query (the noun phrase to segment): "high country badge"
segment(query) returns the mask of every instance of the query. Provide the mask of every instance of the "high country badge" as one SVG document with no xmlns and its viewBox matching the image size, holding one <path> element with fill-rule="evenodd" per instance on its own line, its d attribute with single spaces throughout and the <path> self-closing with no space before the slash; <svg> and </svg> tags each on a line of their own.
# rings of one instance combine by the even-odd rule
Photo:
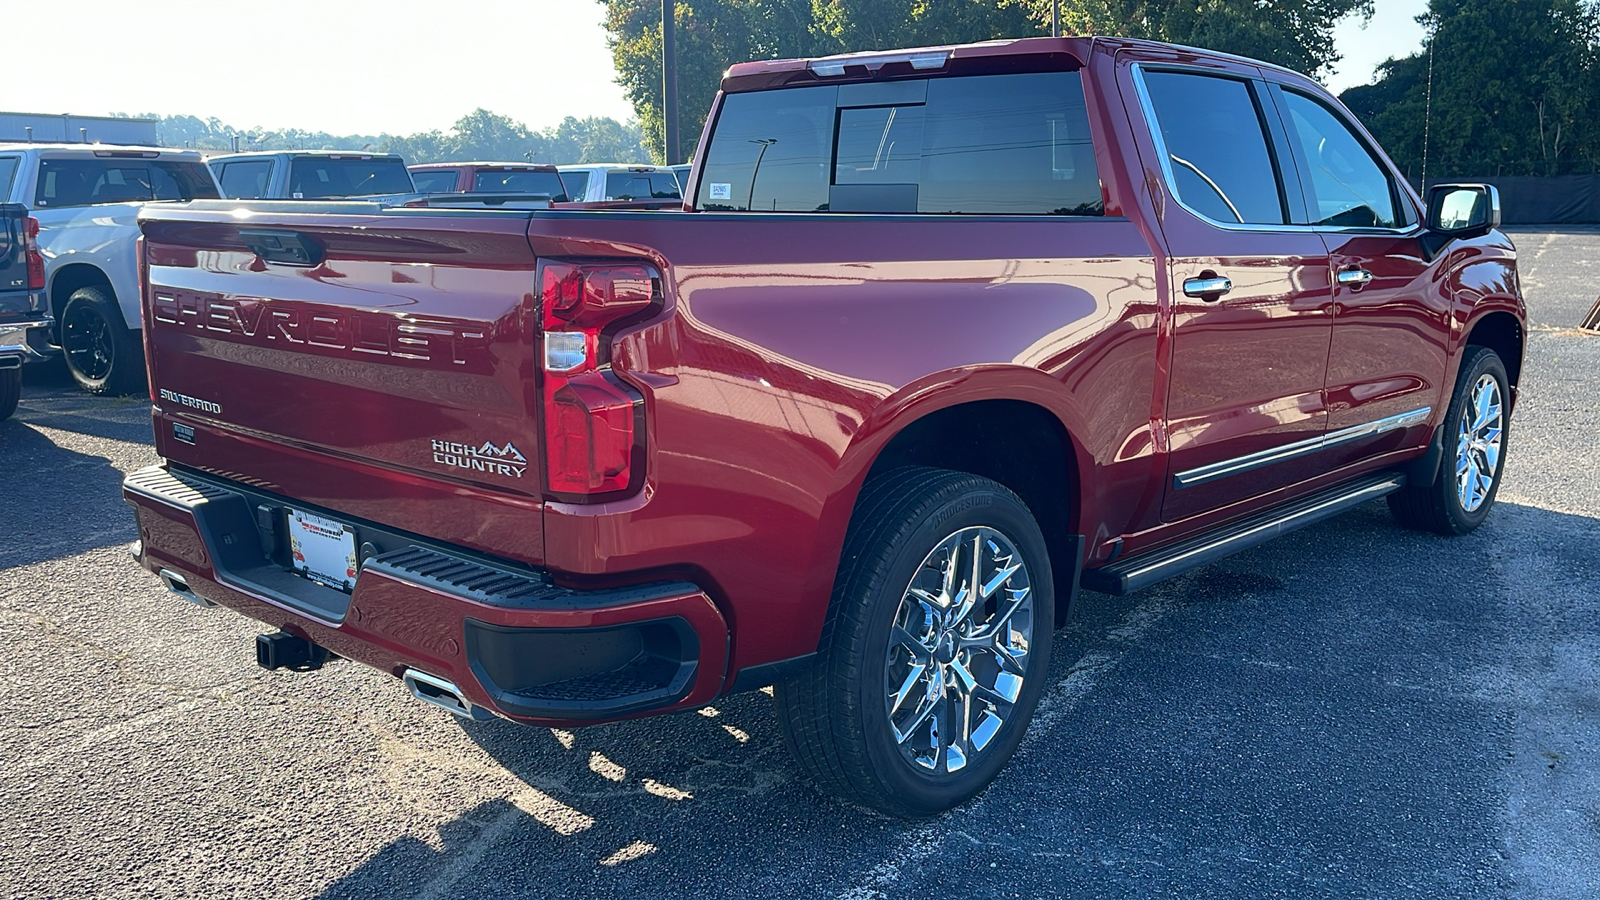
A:
<svg viewBox="0 0 1600 900">
<path fill-rule="evenodd" d="M 432 440 L 431 445 L 433 461 L 440 465 L 522 479 L 527 467 L 527 459 L 510 441 L 499 446 L 487 441 L 480 446 L 437 440 Z"/>
</svg>

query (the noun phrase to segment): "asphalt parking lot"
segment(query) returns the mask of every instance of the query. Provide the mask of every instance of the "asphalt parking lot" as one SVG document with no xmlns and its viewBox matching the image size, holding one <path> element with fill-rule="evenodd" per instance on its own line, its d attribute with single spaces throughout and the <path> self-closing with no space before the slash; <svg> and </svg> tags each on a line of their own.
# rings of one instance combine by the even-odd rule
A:
<svg viewBox="0 0 1600 900">
<path fill-rule="evenodd" d="M 925 823 L 894 822 L 818 796 L 791 772 L 765 694 L 744 694 L 695 713 L 562 733 L 495 722 L 465 724 L 411 699 L 394 678 L 342 661 L 313 674 L 266 673 L 254 665 L 250 620 L 181 603 L 127 557 L 135 529 L 118 491 L 123 472 L 154 462 L 145 401 L 82 396 L 54 371 L 31 371 L 20 413 L 0 431 L 0 897 L 931 897 L 1600 897 L 1600 409 L 1600 338 L 1573 329 L 1600 290 L 1600 233 L 1520 234 L 1533 331 L 1498 509 L 1476 534 L 1451 540 L 1399 530 L 1380 502 L 1127 599 L 1086 594 L 1076 619 L 1056 637 L 1051 683 L 1026 744 L 996 785 L 970 805 Z"/>
</svg>

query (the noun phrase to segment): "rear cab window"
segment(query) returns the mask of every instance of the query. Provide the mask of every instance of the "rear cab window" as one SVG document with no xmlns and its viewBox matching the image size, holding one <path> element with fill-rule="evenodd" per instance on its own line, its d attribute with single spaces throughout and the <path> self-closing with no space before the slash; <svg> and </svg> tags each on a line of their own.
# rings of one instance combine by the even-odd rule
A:
<svg viewBox="0 0 1600 900">
<path fill-rule="evenodd" d="M 429 170 L 412 171 L 411 175 L 416 191 L 427 193 L 451 193 L 456 191 L 461 171 L 457 169 L 433 169 Z"/>
<path fill-rule="evenodd" d="M 657 171 L 614 171 L 607 173 L 605 197 L 609 200 L 620 200 L 678 199 L 681 194 L 676 176 L 669 170 Z"/>
<path fill-rule="evenodd" d="M 825 212 L 1098 216 L 1104 212 L 1080 73 L 1072 71 L 944 77 L 794 88 L 726 95 L 713 133 L 695 200 L 697 209 L 716 211 Z"/>
<path fill-rule="evenodd" d="M 227 162 L 221 164 L 218 177 L 224 196 L 233 199 L 259 199 L 267 196 L 274 164 L 271 159 L 258 159 Z"/>
<path fill-rule="evenodd" d="M 216 185 L 204 163 L 197 161 L 178 161 L 130 157 L 105 158 L 46 158 L 41 160 L 34 205 L 40 208 L 63 208 L 118 203 L 171 200 L 218 199 Z"/>
<path fill-rule="evenodd" d="M 552 202 L 568 202 L 568 197 L 562 176 L 552 171 L 501 169 L 485 169 L 476 173 L 473 187 L 474 191 L 484 192 L 541 194 L 549 196 Z"/>
<path fill-rule="evenodd" d="M 571 171 L 567 172 L 560 172 L 559 176 L 563 183 L 568 196 L 577 200 L 582 200 L 586 197 L 589 175 L 588 171 Z"/>
<path fill-rule="evenodd" d="M 381 158 L 302 156 L 291 160 L 289 171 L 289 196 L 293 199 L 312 199 L 414 193 L 413 181 L 402 160 L 397 157 Z"/>
</svg>

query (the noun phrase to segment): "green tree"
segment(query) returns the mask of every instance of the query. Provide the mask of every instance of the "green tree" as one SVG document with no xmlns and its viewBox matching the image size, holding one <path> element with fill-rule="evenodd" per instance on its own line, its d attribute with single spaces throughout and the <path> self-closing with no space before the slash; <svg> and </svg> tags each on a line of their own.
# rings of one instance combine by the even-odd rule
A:
<svg viewBox="0 0 1600 900">
<path fill-rule="evenodd" d="M 957 43 L 1044 34 L 1048 29 L 1051 0 L 677 0 L 676 11 L 680 121 L 687 150 L 701 128 L 727 66 L 747 60 L 814 56 L 841 52 Z M 1373 0 L 1061 0 L 1064 33 L 1111 34 L 1171 41 L 1255 57 L 1310 73 L 1321 72 L 1339 60 L 1331 41 L 1334 24 L 1350 15 L 1370 16 Z M 606 6 L 605 22 L 618 78 L 634 107 L 653 157 L 663 158 L 660 0 L 598 0 Z"/>
<path fill-rule="evenodd" d="M 1440 176 L 1552 175 L 1595 170 L 1600 159 L 1600 65 L 1596 65 L 1600 39 L 1600 4 L 1575 0 L 1433 0 L 1422 20 L 1431 32 L 1431 92 L 1429 81 L 1429 49 L 1383 64 L 1376 83 L 1349 89 L 1342 97 L 1404 169 L 1420 178 L 1426 134 L 1427 168 L 1431 181 Z"/>
</svg>

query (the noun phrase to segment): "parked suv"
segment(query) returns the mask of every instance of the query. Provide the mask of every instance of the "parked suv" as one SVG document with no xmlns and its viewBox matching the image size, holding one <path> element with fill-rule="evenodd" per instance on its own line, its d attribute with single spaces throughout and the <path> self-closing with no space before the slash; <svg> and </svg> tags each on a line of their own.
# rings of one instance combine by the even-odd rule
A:
<svg viewBox="0 0 1600 900">
<path fill-rule="evenodd" d="M 1494 505 L 1523 358 L 1525 319 L 1512 243 L 1498 229 L 1498 197 L 1489 185 L 1435 185 L 1424 204 L 1354 118 L 1315 81 L 1277 67 L 1188 48 L 1109 38 L 1038 38 L 732 66 L 710 110 L 687 209 L 666 218 L 616 210 L 288 209 L 283 204 L 203 203 L 148 209 L 144 219 L 156 447 L 166 463 L 129 475 L 123 490 L 138 512 L 141 562 L 177 593 L 265 621 L 257 661 L 308 668 L 333 653 L 398 676 L 417 697 L 457 713 L 561 727 L 699 707 L 724 694 L 772 685 L 785 742 L 800 767 L 826 790 L 891 813 L 926 816 L 971 798 L 999 773 L 1021 740 L 1047 681 L 1053 637 L 1081 587 L 1125 594 L 1379 498 L 1405 525 L 1455 536 L 1478 527 Z"/>
<path fill-rule="evenodd" d="M 41 358 L 41 349 L 47 345 L 52 322 L 47 314 L 44 299 L 44 263 L 37 244 L 38 221 L 28 215 L 28 209 L 20 204 L 0 203 L 0 420 L 6 419 L 15 411 L 21 392 L 23 362 L 31 358 Z"/>
<path fill-rule="evenodd" d="M 242 199 L 278 199 L 309 200 L 407 194 L 416 191 L 403 159 L 397 155 L 334 151 L 262 151 L 209 157 L 207 162 L 215 174 L 224 197 Z"/>
<path fill-rule="evenodd" d="M 69 371 L 80 386 L 93 393 L 126 393 L 137 389 L 144 378 L 136 268 L 137 214 L 143 204 L 153 201 L 181 201 L 219 197 L 217 187 L 198 152 L 154 148 L 73 144 L 0 144 L 0 200 L 27 205 L 38 223 L 37 244 L 43 259 L 46 309 L 56 320 L 50 343 L 63 349 Z"/>
</svg>

